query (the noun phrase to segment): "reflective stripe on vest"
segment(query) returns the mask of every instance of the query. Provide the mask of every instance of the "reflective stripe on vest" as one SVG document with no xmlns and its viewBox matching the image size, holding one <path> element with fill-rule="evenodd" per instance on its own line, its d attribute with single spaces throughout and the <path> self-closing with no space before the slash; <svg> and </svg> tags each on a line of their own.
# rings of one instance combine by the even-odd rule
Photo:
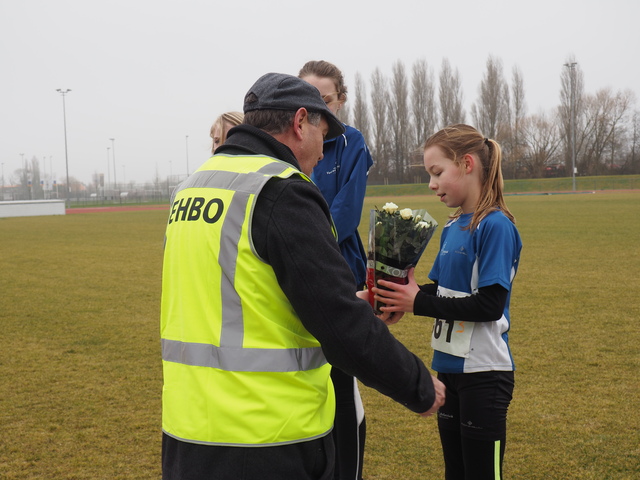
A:
<svg viewBox="0 0 640 480">
<path fill-rule="evenodd" d="M 162 360 L 193 366 L 210 367 L 228 371 L 257 372 L 281 372 L 304 371 L 318 368 L 327 363 L 321 347 L 298 349 L 247 349 L 218 347 L 213 345 L 182 342 L 162 339 Z"/>
</svg>

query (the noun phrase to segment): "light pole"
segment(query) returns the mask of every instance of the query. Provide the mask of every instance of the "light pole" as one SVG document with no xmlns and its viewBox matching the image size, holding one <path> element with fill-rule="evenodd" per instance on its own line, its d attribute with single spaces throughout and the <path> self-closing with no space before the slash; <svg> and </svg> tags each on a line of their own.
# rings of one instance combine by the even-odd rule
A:
<svg viewBox="0 0 640 480">
<path fill-rule="evenodd" d="M 67 142 L 66 121 L 66 107 L 65 98 L 67 93 L 71 91 L 70 89 L 57 89 L 56 91 L 62 95 L 63 107 L 63 118 L 64 130 L 65 152 L 66 174 L 67 191 L 68 190 L 66 203 L 70 206 L 71 187 L 69 181 L 68 156 Z"/>
<path fill-rule="evenodd" d="M 43 155 L 43 178 L 41 175 L 41 179 L 40 182 L 42 187 L 43 193 L 43 199 L 47 200 L 46 199 L 46 195 L 48 184 L 47 176 L 46 163 L 46 156 Z"/>
<path fill-rule="evenodd" d="M 570 124 L 570 144 L 572 164 L 572 188 L 574 192 L 576 189 L 576 180 L 575 176 L 576 172 L 576 158 L 575 135 L 576 126 L 575 109 L 575 68 L 578 62 L 572 62 L 564 64 L 565 67 L 569 68 L 570 72 Z"/>
<path fill-rule="evenodd" d="M 107 188 L 111 188 L 110 173 L 110 148 L 112 147 L 107 147 Z M 106 193 L 105 195 L 103 191 L 103 195 L 106 199 Z"/>
<path fill-rule="evenodd" d="M 112 155 L 113 159 L 114 177 L 114 186 L 115 190 L 118 190 L 117 176 L 116 171 L 115 147 L 115 139 L 113 138 L 109 138 L 112 143 Z M 119 190 L 118 192 L 118 197 L 119 195 Z"/>
<path fill-rule="evenodd" d="M 188 140 L 189 136 L 187 134 L 186 137 L 185 141 L 186 147 L 186 158 L 187 174 L 187 178 L 189 175 L 189 157 Z"/>
</svg>

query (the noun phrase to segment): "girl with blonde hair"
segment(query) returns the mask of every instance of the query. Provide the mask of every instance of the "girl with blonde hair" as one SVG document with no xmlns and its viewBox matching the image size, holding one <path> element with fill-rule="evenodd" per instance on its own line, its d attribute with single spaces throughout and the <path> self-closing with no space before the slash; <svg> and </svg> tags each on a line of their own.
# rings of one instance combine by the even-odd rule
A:
<svg viewBox="0 0 640 480">
<path fill-rule="evenodd" d="M 212 124 L 210 131 L 210 136 L 212 139 L 212 155 L 218 147 L 226 141 L 227 133 L 231 128 L 240 124 L 243 122 L 244 116 L 242 112 L 232 111 L 221 114 Z"/>
<path fill-rule="evenodd" d="M 434 350 L 432 366 L 446 387 L 446 403 L 438 410 L 438 424 L 444 457 L 446 479 L 501 478 L 506 438 L 506 418 L 514 386 L 514 365 L 508 339 L 511 324 L 510 301 L 513 281 L 518 268 L 522 244 L 514 219 L 504 200 L 501 166 L 502 155 L 500 145 L 468 125 L 452 125 L 441 130 L 427 140 L 424 150 L 424 165 L 430 176 L 430 187 L 447 207 L 456 209 L 443 229 L 440 242 L 440 249 L 428 277 L 434 282 L 423 286 L 416 283 L 413 268 L 409 273 L 407 286 L 384 281 L 378 283 L 390 291 L 374 288 L 375 298 L 387 304 L 382 310 L 386 312 L 402 311 L 435 318 L 430 344 Z"/>
</svg>

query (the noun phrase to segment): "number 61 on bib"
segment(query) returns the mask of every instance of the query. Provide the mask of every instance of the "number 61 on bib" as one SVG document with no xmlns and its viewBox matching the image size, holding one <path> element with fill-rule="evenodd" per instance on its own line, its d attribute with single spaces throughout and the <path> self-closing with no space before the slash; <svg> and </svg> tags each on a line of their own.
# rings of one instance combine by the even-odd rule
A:
<svg viewBox="0 0 640 480">
<path fill-rule="evenodd" d="M 436 350 L 459 357 L 465 358 L 469 358 L 471 339 L 475 324 L 475 322 L 435 319 L 432 333 L 431 346 Z"/>
</svg>

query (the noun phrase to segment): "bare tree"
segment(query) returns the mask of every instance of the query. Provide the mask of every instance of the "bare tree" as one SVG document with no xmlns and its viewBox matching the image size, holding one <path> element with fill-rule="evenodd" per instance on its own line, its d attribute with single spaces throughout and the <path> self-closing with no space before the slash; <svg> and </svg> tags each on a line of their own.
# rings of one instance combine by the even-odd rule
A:
<svg viewBox="0 0 640 480">
<path fill-rule="evenodd" d="M 561 143 L 561 139 L 557 122 L 553 120 L 549 120 L 543 112 L 523 119 L 522 124 L 522 139 L 526 152 L 522 160 L 522 164 L 531 177 L 535 177 L 539 178 L 544 176 L 546 166 L 557 161 L 557 153 Z"/>
<path fill-rule="evenodd" d="M 417 147 L 423 144 L 428 137 L 433 133 L 435 128 L 437 115 L 437 108 L 435 100 L 435 88 L 433 72 L 429 68 L 426 60 L 420 59 L 413 64 L 412 75 L 411 99 L 413 115 L 413 147 Z"/>
<path fill-rule="evenodd" d="M 69 175 L 69 184 L 66 183 L 66 178 L 63 177 L 63 181 L 59 182 L 58 185 L 59 190 L 58 192 L 59 198 L 66 198 L 70 199 L 74 197 L 77 199 L 79 199 L 85 189 L 85 185 L 81 181 L 75 177 Z"/>
<path fill-rule="evenodd" d="M 355 97 L 353 105 L 353 126 L 361 132 L 367 145 L 369 145 L 370 133 L 370 120 L 368 106 L 366 99 L 366 88 L 360 74 L 356 72 L 355 77 Z"/>
<path fill-rule="evenodd" d="M 614 95 L 609 88 L 599 90 L 595 95 L 586 95 L 584 102 L 585 139 L 583 151 L 579 164 L 584 173 L 595 175 L 603 173 L 603 168 L 606 164 L 607 153 L 610 153 L 609 157 L 613 160 L 616 147 L 615 139 L 621 125 L 625 120 L 626 115 L 630 108 L 633 97 L 631 91 L 619 92 Z"/>
<path fill-rule="evenodd" d="M 411 138 L 410 123 L 410 111 L 408 105 L 408 83 L 404 64 L 400 61 L 393 63 L 388 113 L 390 122 L 391 143 L 390 147 L 391 153 L 391 159 L 396 176 L 396 180 L 400 183 L 405 183 L 405 177 L 408 172 L 409 164 Z"/>
<path fill-rule="evenodd" d="M 459 123 L 464 123 L 466 115 L 463 106 L 463 94 L 461 84 L 461 79 L 458 70 L 453 71 L 447 59 L 443 59 L 439 79 L 440 124 L 441 127 Z"/>
<path fill-rule="evenodd" d="M 44 191 L 41 184 L 40 164 L 37 157 L 33 156 L 30 162 L 30 171 L 31 191 L 31 195 L 33 199 L 44 199 Z"/>
<path fill-rule="evenodd" d="M 346 124 L 350 124 L 351 110 L 348 104 L 343 104 L 342 108 L 338 111 L 337 115 L 336 115 L 340 121 Z"/>
<path fill-rule="evenodd" d="M 633 128 L 633 114 L 632 109 L 635 104 L 635 95 L 631 90 L 619 91 L 615 96 L 611 122 L 612 131 L 610 143 L 610 169 L 621 169 L 623 161 L 620 161 L 621 153 L 629 143 Z"/>
<path fill-rule="evenodd" d="M 625 163 L 626 173 L 634 174 L 640 172 L 638 159 L 638 145 L 640 142 L 640 112 L 636 110 L 633 114 L 631 120 L 629 150 L 627 160 Z"/>
<path fill-rule="evenodd" d="M 378 67 L 371 74 L 371 92 L 372 120 L 373 144 L 369 144 L 374 161 L 374 165 L 371 170 L 370 174 L 370 178 L 374 178 L 377 174 L 385 184 L 387 183 L 391 172 L 388 157 L 388 143 L 389 133 L 388 118 L 387 114 L 389 102 L 389 96 L 387 80 Z"/>
<path fill-rule="evenodd" d="M 490 55 L 486 63 L 486 70 L 479 87 L 479 96 L 478 100 L 472 107 L 472 114 L 476 127 L 488 137 L 501 141 L 499 134 L 502 125 L 507 124 L 509 90 L 503 75 L 503 70 L 502 61 Z"/>
<path fill-rule="evenodd" d="M 515 65 L 512 70 L 511 97 L 511 116 L 512 122 L 511 126 L 510 141 L 506 143 L 509 147 L 505 153 L 506 155 L 505 170 L 513 172 L 513 178 L 516 178 L 516 174 L 519 163 L 522 157 L 522 150 L 521 146 L 522 136 L 521 130 L 523 121 L 526 115 L 526 110 L 524 80 L 520 69 Z"/>
<path fill-rule="evenodd" d="M 32 194 L 31 184 L 32 180 L 31 174 L 30 161 L 23 161 L 23 168 L 16 170 L 16 172 L 19 176 L 19 183 L 20 185 L 19 194 L 18 194 L 21 200 L 29 200 L 33 199 Z"/>
</svg>

